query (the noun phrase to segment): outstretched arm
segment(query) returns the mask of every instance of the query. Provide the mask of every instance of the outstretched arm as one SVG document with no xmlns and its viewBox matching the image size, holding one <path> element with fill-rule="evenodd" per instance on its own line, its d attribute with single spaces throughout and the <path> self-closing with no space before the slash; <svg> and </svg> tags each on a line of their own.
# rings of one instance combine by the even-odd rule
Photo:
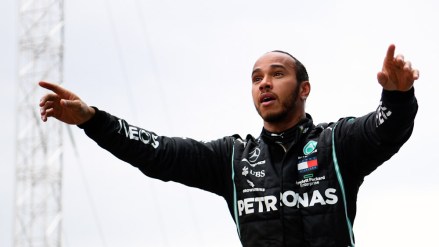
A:
<svg viewBox="0 0 439 247">
<path fill-rule="evenodd" d="M 400 54 L 395 57 L 394 55 L 395 51 L 395 45 L 391 44 L 388 49 L 383 64 L 382 71 L 378 72 L 377 77 L 378 81 L 382 86 L 384 90 L 393 91 L 406 91 L 410 90 L 413 86 L 415 80 L 419 79 L 419 71 L 411 67 L 411 61 L 404 61 L 404 56 Z"/>
<path fill-rule="evenodd" d="M 342 167 L 347 174 L 357 174 L 363 177 L 369 174 L 384 162 L 393 156 L 410 137 L 414 126 L 414 121 L 418 107 L 413 87 L 414 83 L 419 77 L 419 71 L 412 68 L 410 61 L 405 61 L 402 55 L 395 56 L 395 47 L 392 43 L 389 47 L 383 63 L 382 69 L 377 75 L 378 81 L 383 88 L 381 101 L 376 111 L 355 119 L 345 119 L 339 122 L 337 126 L 336 136 L 337 154 L 341 161 Z"/>
<path fill-rule="evenodd" d="M 39 82 L 39 85 L 42 87 L 52 91 L 54 93 L 49 93 L 42 97 L 39 104 L 40 108 L 40 112 L 42 121 L 46 122 L 49 117 L 53 117 L 65 123 L 79 125 L 84 123 L 93 117 L 95 113 L 95 109 L 89 106 L 73 93 L 56 84 L 45 82 Z"/>
</svg>

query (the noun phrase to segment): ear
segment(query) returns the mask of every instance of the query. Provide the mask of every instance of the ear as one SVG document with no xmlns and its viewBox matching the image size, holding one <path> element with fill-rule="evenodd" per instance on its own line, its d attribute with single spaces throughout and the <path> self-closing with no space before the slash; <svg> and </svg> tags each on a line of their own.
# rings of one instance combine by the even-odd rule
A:
<svg viewBox="0 0 439 247">
<path fill-rule="evenodd" d="M 311 87 L 309 81 L 303 81 L 300 85 L 300 89 L 299 96 L 301 100 L 305 101 L 309 95 L 310 93 Z"/>
</svg>

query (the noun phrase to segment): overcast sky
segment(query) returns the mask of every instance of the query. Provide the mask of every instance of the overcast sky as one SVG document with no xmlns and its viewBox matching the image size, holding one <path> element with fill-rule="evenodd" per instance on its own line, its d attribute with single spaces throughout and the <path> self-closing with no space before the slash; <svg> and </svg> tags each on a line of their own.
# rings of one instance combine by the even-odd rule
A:
<svg viewBox="0 0 439 247">
<path fill-rule="evenodd" d="M 389 43 L 396 43 L 396 53 L 403 53 L 422 74 L 415 87 L 420 107 L 412 137 L 400 152 L 366 179 L 359 193 L 357 217 L 354 226 L 357 246 L 430 246 L 437 243 L 439 190 L 438 143 L 439 134 L 434 123 L 437 119 L 439 80 L 437 69 L 439 58 L 439 2 L 434 0 L 424 1 L 379 0 L 361 1 L 324 0 L 318 1 L 234 1 L 170 0 L 154 1 L 128 0 L 65 1 L 65 71 L 64 86 L 74 91 L 87 102 L 144 128 L 167 136 L 186 136 L 201 140 L 210 140 L 237 133 L 243 136 L 247 134 L 258 135 L 262 127 L 262 122 L 253 107 L 250 92 L 250 74 L 254 61 L 265 52 L 278 49 L 290 52 L 304 63 L 310 75 L 312 91 L 307 103 L 307 110 L 317 123 L 335 121 L 341 117 L 362 115 L 375 110 L 379 102 L 381 90 L 376 78 Z M 67 247 L 172 246 L 240 246 L 234 223 L 223 199 L 210 193 L 172 183 L 165 183 L 147 178 L 130 165 L 118 160 L 91 141 L 75 126 L 70 127 L 78 147 L 79 159 L 74 153 L 64 125 L 63 242 Z M 0 108 L 2 134 L 0 140 L 0 246 L 12 246 L 13 230 L 16 105 L 17 3 L 12 0 L 0 0 Z"/>
</svg>

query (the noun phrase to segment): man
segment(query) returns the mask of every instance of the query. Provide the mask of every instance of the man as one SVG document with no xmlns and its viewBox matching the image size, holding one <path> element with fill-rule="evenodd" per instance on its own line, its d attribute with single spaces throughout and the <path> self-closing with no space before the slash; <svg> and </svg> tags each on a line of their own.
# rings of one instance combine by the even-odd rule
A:
<svg viewBox="0 0 439 247">
<path fill-rule="evenodd" d="M 377 111 L 358 118 L 344 118 L 334 123 L 314 125 L 310 115 L 305 113 L 305 101 L 310 92 L 310 85 L 305 67 L 290 54 L 280 51 L 266 53 L 256 61 L 252 74 L 252 93 L 254 104 L 264 123 L 260 137 L 256 138 L 249 135 L 244 139 L 236 135 L 205 143 L 189 139 L 163 137 L 129 124 L 125 121 L 84 103 L 78 96 L 54 84 L 39 82 L 41 86 L 54 92 L 44 96 L 40 103 L 42 120 L 46 122 L 48 117 L 54 117 L 68 124 L 76 124 L 99 145 L 121 159 L 137 167 L 146 175 L 166 181 L 173 181 L 212 192 L 224 197 L 235 222 L 240 239 L 244 246 L 355 246 L 352 226 L 356 212 L 356 197 L 364 178 L 399 150 L 411 135 L 417 108 L 413 85 L 420 75 L 402 55 L 394 56 L 395 46 L 390 44 L 382 68 L 377 76 L 383 90 L 380 104 Z"/>
</svg>

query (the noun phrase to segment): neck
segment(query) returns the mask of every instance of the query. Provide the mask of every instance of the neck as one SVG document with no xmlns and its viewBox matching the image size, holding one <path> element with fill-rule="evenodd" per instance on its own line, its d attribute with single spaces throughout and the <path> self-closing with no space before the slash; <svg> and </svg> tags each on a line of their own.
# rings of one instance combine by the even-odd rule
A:
<svg viewBox="0 0 439 247">
<path fill-rule="evenodd" d="M 273 122 L 268 122 L 264 121 L 264 128 L 268 131 L 274 133 L 280 133 L 285 131 L 295 126 L 299 122 L 306 117 L 305 112 L 300 113 L 302 114 L 298 114 L 292 117 L 285 121 Z"/>
</svg>

